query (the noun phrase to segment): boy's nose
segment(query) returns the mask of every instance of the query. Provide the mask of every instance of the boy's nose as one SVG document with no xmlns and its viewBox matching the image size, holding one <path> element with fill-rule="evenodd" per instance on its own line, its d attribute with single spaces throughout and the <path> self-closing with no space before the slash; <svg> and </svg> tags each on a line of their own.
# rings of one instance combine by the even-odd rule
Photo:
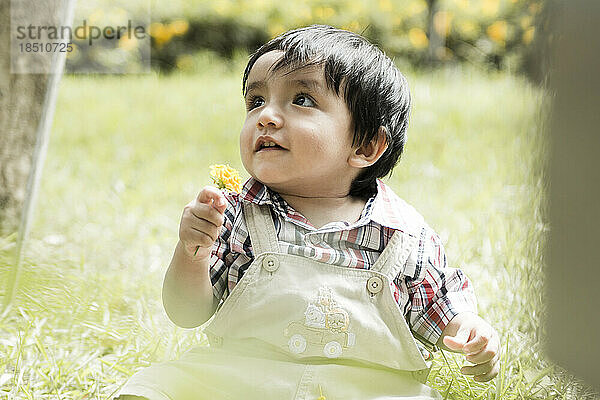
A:
<svg viewBox="0 0 600 400">
<path fill-rule="evenodd" d="M 259 128 L 269 127 L 276 128 L 281 128 L 283 125 L 283 119 L 280 113 L 272 106 L 265 106 L 261 112 L 258 119 L 257 124 Z"/>
</svg>

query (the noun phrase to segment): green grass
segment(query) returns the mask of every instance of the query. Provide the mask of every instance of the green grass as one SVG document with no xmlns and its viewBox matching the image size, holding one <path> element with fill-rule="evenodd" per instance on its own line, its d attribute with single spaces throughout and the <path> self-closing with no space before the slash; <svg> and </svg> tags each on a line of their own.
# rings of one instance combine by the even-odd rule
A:
<svg viewBox="0 0 600 400">
<path fill-rule="evenodd" d="M 106 398 L 135 371 L 156 361 L 176 358 L 191 347 L 206 342 L 200 330 L 177 329 L 165 316 L 160 301 L 161 280 L 176 242 L 179 219 L 183 206 L 208 182 L 208 164 L 224 161 L 241 170 L 237 138 L 245 114 L 240 93 L 241 66 L 228 70 L 215 66 L 198 75 L 91 76 L 66 77 L 62 82 L 51 140 L 30 239 L 25 256 L 20 291 L 12 311 L 0 320 L 0 397 L 23 399 Z M 544 246 L 547 228 L 544 165 L 547 144 L 541 132 L 542 94 L 519 79 L 501 74 L 491 75 L 472 70 L 455 69 L 426 73 L 407 73 L 413 90 L 414 108 L 406 153 L 389 182 L 399 195 L 414 205 L 444 239 L 450 264 L 463 268 L 475 285 L 481 315 L 494 325 L 502 337 L 504 352 L 501 374 L 491 383 L 479 384 L 457 372 L 463 358 L 450 353 L 438 354 L 429 382 L 451 399 L 591 399 L 594 395 L 546 360 L 542 346 L 544 305 L 543 288 Z M 4 281 L 11 263 L 15 236 L 0 239 L 0 281 Z"/>
</svg>

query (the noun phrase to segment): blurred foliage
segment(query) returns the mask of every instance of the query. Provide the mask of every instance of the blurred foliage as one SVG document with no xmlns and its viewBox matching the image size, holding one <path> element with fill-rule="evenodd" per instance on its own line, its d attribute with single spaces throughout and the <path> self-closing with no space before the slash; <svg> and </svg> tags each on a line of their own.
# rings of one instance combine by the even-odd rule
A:
<svg viewBox="0 0 600 400">
<path fill-rule="evenodd" d="M 544 7 L 544 0 L 340 0 L 336 1 L 302 0 L 291 2 L 280 2 L 273 0 L 193 0 L 165 2 L 154 0 L 130 0 L 126 7 L 143 13 L 145 9 L 138 4 L 149 3 L 151 22 L 148 28 L 152 44 L 152 65 L 161 70 L 192 70 L 194 53 L 208 50 L 229 59 L 240 53 L 252 52 L 271 37 L 293 28 L 314 24 L 327 24 L 362 34 L 382 48 L 391 57 L 418 67 L 462 62 L 515 72 L 523 72 L 536 78 L 536 65 L 532 58 L 537 26 Z M 134 14 L 133 19 L 143 20 L 143 16 Z"/>
</svg>

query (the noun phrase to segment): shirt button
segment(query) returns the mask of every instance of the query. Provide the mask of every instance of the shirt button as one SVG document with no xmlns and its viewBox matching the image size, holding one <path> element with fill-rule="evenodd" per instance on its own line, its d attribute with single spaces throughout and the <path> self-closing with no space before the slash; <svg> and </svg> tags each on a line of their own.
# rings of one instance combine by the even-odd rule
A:
<svg viewBox="0 0 600 400">
<path fill-rule="evenodd" d="M 373 276 L 367 280 L 367 290 L 372 294 L 376 294 L 378 293 L 382 290 L 383 286 L 383 281 L 380 277 L 376 276 Z"/>
<path fill-rule="evenodd" d="M 262 262 L 262 265 L 265 270 L 269 272 L 273 272 L 277 270 L 279 266 L 279 260 L 273 255 L 268 255 L 266 256 L 265 256 Z"/>
</svg>

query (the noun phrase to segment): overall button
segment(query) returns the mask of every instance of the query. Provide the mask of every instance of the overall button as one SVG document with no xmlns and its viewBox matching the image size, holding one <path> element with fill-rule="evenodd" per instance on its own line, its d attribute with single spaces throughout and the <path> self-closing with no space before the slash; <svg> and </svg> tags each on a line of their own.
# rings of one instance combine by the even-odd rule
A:
<svg viewBox="0 0 600 400">
<path fill-rule="evenodd" d="M 279 266 L 279 261 L 275 256 L 271 255 L 266 255 L 268 256 L 265 256 L 262 262 L 262 265 L 264 269 L 270 272 L 273 272 L 277 270 Z"/>
<path fill-rule="evenodd" d="M 383 281 L 380 277 L 376 276 L 373 276 L 367 280 L 367 290 L 372 294 L 376 294 L 378 293 L 382 290 L 383 286 Z"/>
</svg>

